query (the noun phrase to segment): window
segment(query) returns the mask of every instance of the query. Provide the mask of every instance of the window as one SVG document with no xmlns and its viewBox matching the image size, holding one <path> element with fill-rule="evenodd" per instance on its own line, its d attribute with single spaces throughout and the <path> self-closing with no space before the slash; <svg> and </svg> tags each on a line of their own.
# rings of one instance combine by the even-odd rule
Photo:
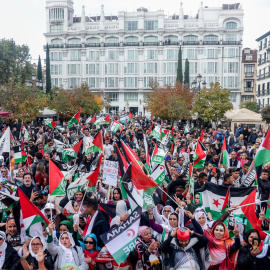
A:
<svg viewBox="0 0 270 270">
<path fill-rule="evenodd" d="M 218 57 L 218 49 L 204 49 L 204 58 L 211 59 L 217 59 Z"/>
<path fill-rule="evenodd" d="M 137 74 L 138 72 L 138 64 L 136 63 L 124 63 L 124 74 Z"/>
<path fill-rule="evenodd" d="M 250 59 L 251 61 L 253 57 L 251 56 L 253 55 L 246 55 L 246 60 L 250 61 Z"/>
<path fill-rule="evenodd" d="M 81 73 L 81 65 L 79 64 L 68 64 L 68 75 L 80 75 Z"/>
<path fill-rule="evenodd" d="M 197 62 L 190 62 L 189 65 L 189 70 L 190 74 L 197 73 L 198 73 L 197 66 Z"/>
<path fill-rule="evenodd" d="M 253 80 L 245 80 L 244 83 L 244 89 L 245 87 L 244 91 L 247 92 L 252 92 L 253 90 L 254 83 Z"/>
<path fill-rule="evenodd" d="M 167 60 L 177 60 L 178 58 L 178 50 L 174 49 L 168 49 L 164 50 L 164 59 Z"/>
<path fill-rule="evenodd" d="M 116 77 L 105 77 L 105 88 L 117 88 L 118 86 L 118 78 Z"/>
<path fill-rule="evenodd" d="M 61 87 L 62 85 L 62 78 L 52 78 L 51 81 L 52 86 L 55 87 Z"/>
<path fill-rule="evenodd" d="M 105 38 L 105 43 L 110 44 L 114 44 L 119 43 L 119 38 L 117 37 L 107 37 L 109 38 Z"/>
<path fill-rule="evenodd" d="M 124 40 L 125 43 L 138 43 L 139 41 L 138 42 L 138 37 L 132 36 L 128 36 L 130 37 L 126 37 Z"/>
<path fill-rule="evenodd" d="M 89 61 L 98 61 L 99 59 L 99 51 L 87 51 L 86 56 L 86 60 Z"/>
<path fill-rule="evenodd" d="M 105 66 L 105 74 L 112 75 L 118 75 L 118 63 L 106 63 Z"/>
<path fill-rule="evenodd" d="M 156 60 L 158 58 L 157 51 L 158 50 L 146 50 L 144 51 L 145 55 L 145 59 L 148 60 Z"/>
<path fill-rule="evenodd" d="M 53 33 L 59 32 L 63 32 L 63 24 L 58 24 L 56 25 L 50 25 L 50 32 Z"/>
<path fill-rule="evenodd" d="M 89 38 L 86 40 L 86 44 L 99 44 L 100 43 L 100 39 L 98 38 L 92 37 L 94 38 Z"/>
<path fill-rule="evenodd" d="M 81 51 L 77 50 L 70 50 L 69 53 L 69 60 L 72 61 L 80 61 L 81 59 Z"/>
<path fill-rule="evenodd" d="M 164 63 L 163 66 L 163 72 L 166 74 L 176 74 L 177 68 L 177 63 L 175 62 L 166 62 L 168 63 Z"/>
<path fill-rule="evenodd" d="M 205 79 L 203 80 L 207 83 L 206 87 L 210 87 L 211 82 L 212 83 L 214 83 L 218 82 L 218 77 L 212 76 L 207 76 L 203 78 Z"/>
<path fill-rule="evenodd" d="M 235 93 L 231 92 L 230 95 L 230 101 L 232 102 L 236 102 L 237 98 L 237 93 Z"/>
<path fill-rule="evenodd" d="M 184 36 L 184 42 L 197 42 L 198 40 L 198 36 L 192 35 L 187 35 L 189 36 Z"/>
<path fill-rule="evenodd" d="M 72 77 L 73 78 L 68 78 L 68 88 L 74 88 L 78 86 L 80 86 L 80 78 Z"/>
<path fill-rule="evenodd" d="M 55 39 L 51 41 L 51 44 L 54 45 L 62 45 L 62 40 L 60 39 Z"/>
<path fill-rule="evenodd" d="M 74 45 L 81 44 L 81 40 L 77 38 L 73 38 L 68 40 L 68 44 Z"/>
<path fill-rule="evenodd" d="M 244 68 L 245 76 L 248 77 L 253 77 L 254 71 L 254 64 L 245 64 Z"/>
<path fill-rule="evenodd" d="M 53 61 L 62 61 L 62 52 L 51 52 L 51 55 L 50 60 Z"/>
<path fill-rule="evenodd" d="M 145 21 L 144 24 L 144 29 L 147 30 L 154 30 L 158 29 L 158 22 L 157 20 L 155 21 Z"/>
<path fill-rule="evenodd" d="M 136 21 L 129 21 L 125 22 L 125 24 L 124 29 L 127 31 L 137 30 L 138 28 L 138 22 Z"/>
<path fill-rule="evenodd" d="M 137 88 L 138 86 L 138 78 L 136 77 L 124 77 L 124 87 L 127 88 Z"/>
<path fill-rule="evenodd" d="M 118 50 L 109 50 L 105 52 L 105 60 L 118 60 Z"/>
<path fill-rule="evenodd" d="M 109 96 L 111 102 L 115 102 L 116 100 L 116 102 L 119 101 L 119 94 L 118 93 L 110 92 L 105 94 L 108 96 Z"/>
<path fill-rule="evenodd" d="M 64 9 L 62 8 L 53 8 L 49 10 L 49 19 L 52 20 L 63 20 L 64 18 Z"/>
<path fill-rule="evenodd" d="M 144 38 L 144 42 L 147 43 L 158 43 L 158 37 L 154 36 L 148 36 Z"/>
<path fill-rule="evenodd" d="M 169 36 L 164 37 L 165 44 L 176 43 L 178 42 L 178 37 L 173 35 L 169 35 Z"/>
<path fill-rule="evenodd" d="M 238 62 L 224 62 L 224 73 L 238 73 L 239 69 L 238 71 Z"/>
<path fill-rule="evenodd" d="M 224 57 L 229 58 L 238 58 L 239 54 L 239 49 L 237 48 L 225 48 L 224 51 Z"/>
<path fill-rule="evenodd" d="M 150 76 L 151 77 L 144 77 L 144 87 L 151 87 L 149 86 L 153 83 L 157 83 L 158 81 L 158 77 L 154 77 Z"/>
<path fill-rule="evenodd" d="M 226 33 L 226 41 L 231 42 L 235 42 L 237 38 L 237 35 L 232 33 L 228 33 L 227 35 Z"/>
<path fill-rule="evenodd" d="M 224 87 L 227 88 L 225 87 L 232 88 L 236 88 L 240 87 L 238 85 L 238 77 L 232 76 L 227 76 L 229 77 L 224 77 Z"/>
<path fill-rule="evenodd" d="M 194 60 L 197 59 L 197 49 L 184 49 L 183 52 L 183 57 L 182 59 Z"/>
<path fill-rule="evenodd" d="M 226 23 L 226 29 L 237 29 L 237 23 L 235 22 L 230 22 Z"/>
<path fill-rule="evenodd" d="M 138 100 L 138 93 L 135 93 L 132 92 L 128 93 L 124 93 L 124 101 L 135 102 L 139 101 Z"/>
<path fill-rule="evenodd" d="M 208 63 L 203 63 L 204 69 L 204 73 L 206 74 L 217 73 L 217 62 L 206 62 Z"/>
<path fill-rule="evenodd" d="M 144 63 L 144 73 L 153 74 L 153 73 L 157 73 L 157 63 Z"/>
<path fill-rule="evenodd" d="M 126 50 L 125 53 L 125 60 L 138 60 L 138 51 L 136 50 Z"/>
<path fill-rule="evenodd" d="M 86 81 L 90 89 L 93 88 L 99 88 L 99 78 L 93 77 L 86 77 Z"/>
<path fill-rule="evenodd" d="M 86 75 L 98 75 L 99 73 L 99 64 L 86 64 Z"/>
<path fill-rule="evenodd" d="M 218 36 L 214 35 L 206 35 L 208 36 L 204 36 L 204 41 L 209 42 L 214 42 L 218 41 Z"/>
<path fill-rule="evenodd" d="M 119 113 L 119 107 L 118 106 L 116 107 L 111 107 L 109 110 L 109 112 L 112 112 Z"/>
<path fill-rule="evenodd" d="M 62 65 L 51 65 L 51 69 L 50 72 L 51 70 L 51 75 L 62 75 Z"/>
<path fill-rule="evenodd" d="M 163 84 L 166 85 L 174 85 L 176 81 L 176 76 L 166 76 L 168 77 L 163 77 Z"/>
</svg>

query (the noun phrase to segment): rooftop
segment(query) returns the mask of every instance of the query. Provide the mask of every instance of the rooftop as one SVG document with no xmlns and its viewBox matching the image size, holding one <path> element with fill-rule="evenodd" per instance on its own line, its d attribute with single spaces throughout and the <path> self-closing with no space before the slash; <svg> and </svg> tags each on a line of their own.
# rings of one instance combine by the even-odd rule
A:
<svg viewBox="0 0 270 270">
<path fill-rule="evenodd" d="M 256 40 L 257 42 L 260 41 L 270 35 L 270 31 L 268 32 L 257 39 Z"/>
</svg>

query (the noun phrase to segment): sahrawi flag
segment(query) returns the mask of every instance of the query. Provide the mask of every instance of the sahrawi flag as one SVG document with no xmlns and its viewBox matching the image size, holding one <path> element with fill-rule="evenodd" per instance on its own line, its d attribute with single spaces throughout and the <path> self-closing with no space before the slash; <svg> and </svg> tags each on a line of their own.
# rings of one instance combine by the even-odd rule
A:
<svg viewBox="0 0 270 270">
<path fill-rule="evenodd" d="M 129 255 L 135 248 L 136 239 L 137 240 L 142 208 L 138 207 L 133 211 L 125 222 L 120 226 L 108 232 L 107 232 L 100 236 L 103 242 L 107 248 L 109 252 L 113 257 L 117 264 L 120 265 Z"/>
<path fill-rule="evenodd" d="M 229 155 L 227 150 L 226 135 L 224 137 L 222 148 L 221 150 L 222 154 L 222 164 L 226 165 L 226 166 L 228 169 L 230 165 L 229 160 Z"/>
<path fill-rule="evenodd" d="M 86 150 L 85 155 L 88 155 L 95 152 L 103 151 L 103 144 L 102 131 L 100 130 L 96 135 L 92 142 L 92 146 L 88 147 Z"/>
<path fill-rule="evenodd" d="M 1 155 L 5 152 L 10 152 L 10 127 L 8 127 L 5 131 L 3 135 L 0 140 L 0 155 Z"/>
<path fill-rule="evenodd" d="M 158 164 L 158 166 L 156 166 L 153 170 L 151 174 L 151 178 L 155 180 L 155 182 L 159 185 L 161 185 L 165 179 L 165 161 L 163 161 L 162 164 Z"/>
<path fill-rule="evenodd" d="M 43 214 L 28 198 L 19 187 L 18 192 L 18 194 L 20 199 L 21 213 L 22 211 L 23 224 L 27 235 L 29 236 L 30 228 L 32 226 L 37 223 L 41 222 L 45 224 L 46 226 L 49 225 L 49 221 L 48 220 Z"/>
<path fill-rule="evenodd" d="M 211 213 L 214 220 L 217 220 L 220 216 L 223 211 L 226 210 L 227 205 L 244 205 L 255 202 L 256 191 L 256 187 L 247 187 L 239 188 L 231 187 L 228 194 L 228 187 L 222 186 L 211 183 L 207 183 L 197 192 L 200 192 L 202 196 L 202 200 L 206 211 Z M 243 220 L 247 219 L 247 230 L 255 228 L 257 222 L 257 218 L 255 214 L 256 204 L 253 204 L 245 207 L 241 207 L 233 212 L 234 217 L 237 217 Z"/>
<path fill-rule="evenodd" d="M 99 126 L 102 125 L 109 125 L 110 123 L 110 116 L 109 114 L 105 117 L 101 117 L 96 120 L 95 125 Z"/>
<path fill-rule="evenodd" d="M 197 144 L 194 160 L 194 168 L 203 168 L 204 166 L 204 165 L 206 158 L 206 152 L 204 151 L 204 147 L 200 141 L 198 139 Z"/>
<path fill-rule="evenodd" d="M 74 125 L 72 124 L 78 124 L 80 119 L 81 109 L 81 107 L 74 115 L 68 123 L 68 127 L 70 128 Z"/>
<path fill-rule="evenodd" d="M 270 131 L 268 128 L 267 134 L 265 138 L 262 142 L 255 157 L 255 163 L 256 167 L 261 166 L 265 164 L 270 161 Z"/>
<path fill-rule="evenodd" d="M 122 124 L 114 120 L 114 122 L 111 126 L 111 130 L 114 134 L 115 133 L 119 130 L 122 131 L 124 128 Z"/>
<path fill-rule="evenodd" d="M 156 163 L 161 164 L 164 160 L 166 154 L 163 149 L 159 148 L 158 147 L 156 143 L 152 156 L 151 161 Z"/>
<path fill-rule="evenodd" d="M 160 126 L 156 126 L 152 132 L 153 137 L 157 138 L 156 139 L 161 141 L 164 136 L 163 136 L 162 132 L 162 128 Z"/>
</svg>

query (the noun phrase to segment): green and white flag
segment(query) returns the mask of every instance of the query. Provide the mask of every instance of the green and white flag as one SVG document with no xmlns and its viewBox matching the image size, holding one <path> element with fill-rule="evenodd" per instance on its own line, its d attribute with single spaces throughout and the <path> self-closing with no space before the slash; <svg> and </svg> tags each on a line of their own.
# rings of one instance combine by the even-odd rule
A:
<svg viewBox="0 0 270 270">
<path fill-rule="evenodd" d="M 162 164 L 163 160 L 164 162 L 165 156 L 166 154 L 164 150 L 160 148 L 159 149 L 156 143 L 152 156 L 151 161 L 152 162 L 156 162 L 154 163 Z"/>
<path fill-rule="evenodd" d="M 119 130 L 122 131 L 123 127 L 121 124 L 115 121 L 114 122 L 111 126 L 111 130 L 114 134 L 115 133 Z"/>
<path fill-rule="evenodd" d="M 156 139 L 161 141 L 162 139 L 162 135 L 160 130 L 161 130 L 160 126 L 156 126 L 152 132 L 153 137 L 157 138 Z"/>
<path fill-rule="evenodd" d="M 63 149 L 62 154 L 62 159 L 65 163 L 66 161 L 67 163 L 68 159 L 76 159 L 77 157 L 77 153 L 71 148 L 67 148 L 69 149 Z"/>
<path fill-rule="evenodd" d="M 226 165 L 226 166 L 228 169 L 230 164 L 229 161 L 229 155 L 227 150 L 226 139 L 226 134 L 224 137 L 222 148 L 221 150 L 222 154 L 222 164 Z"/>
<path fill-rule="evenodd" d="M 21 145 L 15 145 L 17 146 L 13 146 L 13 152 L 14 152 L 13 156 L 15 160 L 15 164 L 20 163 L 18 162 L 23 162 L 23 159 L 21 151 Z"/>
<path fill-rule="evenodd" d="M 125 261 L 125 260 L 129 255 L 135 248 L 135 244 L 138 236 L 138 232 L 140 223 L 141 213 L 142 209 L 138 206 L 130 215 L 126 221 L 120 226 L 112 230 L 107 232 L 100 236 L 104 244 L 118 265 Z"/>
<path fill-rule="evenodd" d="M 151 174 L 151 178 L 153 178 L 158 185 L 161 185 L 165 179 L 165 161 L 163 161 L 162 164 L 160 164 L 153 170 Z"/>
<path fill-rule="evenodd" d="M 256 167 L 263 165 L 269 162 L 270 160 L 270 131 L 268 128 L 267 134 L 265 138 L 262 142 L 259 148 L 255 157 L 255 163 Z"/>
<path fill-rule="evenodd" d="M 67 191 L 67 195 L 70 201 L 73 197 L 77 192 L 82 192 L 86 190 L 88 186 L 89 180 L 88 180 L 84 177 L 82 178 L 78 178 L 68 186 Z"/>
</svg>

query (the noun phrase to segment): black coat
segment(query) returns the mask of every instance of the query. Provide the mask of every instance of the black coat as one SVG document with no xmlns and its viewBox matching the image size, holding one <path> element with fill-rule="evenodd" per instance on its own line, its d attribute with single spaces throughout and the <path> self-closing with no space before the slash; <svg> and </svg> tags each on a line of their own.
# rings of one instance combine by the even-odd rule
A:
<svg viewBox="0 0 270 270">
<path fill-rule="evenodd" d="M 19 256 L 16 250 L 13 248 L 8 244 L 6 250 L 5 256 L 5 260 L 3 265 L 1 269 L 5 269 L 14 270 L 21 269 L 20 257 Z"/>
<path fill-rule="evenodd" d="M 45 250 L 44 253 L 44 254 L 48 254 L 47 255 L 44 260 L 44 264 L 47 270 L 54 270 L 54 261 L 51 255 L 48 251 L 49 250 Z M 30 266 L 32 263 L 34 270 L 38 270 L 39 269 L 37 260 L 33 257 L 31 255 L 31 253 L 26 259 L 26 260 Z"/>
</svg>

